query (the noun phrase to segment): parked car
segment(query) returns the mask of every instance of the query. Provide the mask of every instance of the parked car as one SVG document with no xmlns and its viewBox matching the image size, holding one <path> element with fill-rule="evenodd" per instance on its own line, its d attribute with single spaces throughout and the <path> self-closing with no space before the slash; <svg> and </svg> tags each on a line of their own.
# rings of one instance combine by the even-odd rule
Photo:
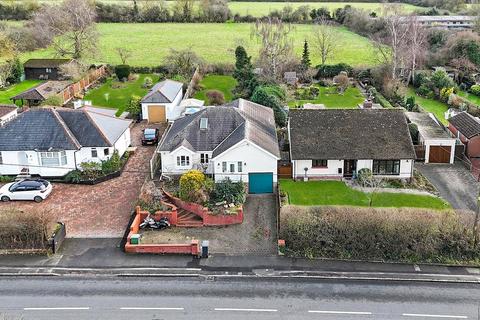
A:
<svg viewBox="0 0 480 320">
<path fill-rule="evenodd" d="M 147 128 L 143 130 L 142 145 L 146 145 L 151 144 L 153 145 L 158 143 L 159 139 L 159 129 Z"/>
<path fill-rule="evenodd" d="M 52 191 L 52 187 L 51 183 L 45 180 L 41 179 L 25 179 L 15 182 L 9 183 L 0 188 L 0 201 L 6 202 L 12 200 L 32 200 L 36 202 L 41 202 L 47 198 Z"/>
</svg>

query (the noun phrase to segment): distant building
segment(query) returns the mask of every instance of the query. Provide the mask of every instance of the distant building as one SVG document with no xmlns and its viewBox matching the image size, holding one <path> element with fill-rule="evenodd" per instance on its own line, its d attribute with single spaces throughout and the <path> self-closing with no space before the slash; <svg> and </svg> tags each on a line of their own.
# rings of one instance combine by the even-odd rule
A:
<svg viewBox="0 0 480 320">
<path fill-rule="evenodd" d="M 450 16 L 443 15 L 439 16 L 415 16 L 415 19 L 421 24 L 427 27 L 443 28 L 450 29 L 471 29 L 475 22 L 476 17 L 472 16 Z M 409 17 L 402 17 L 408 22 Z"/>
<path fill-rule="evenodd" d="M 60 66 L 64 64 L 70 63 L 74 60 L 70 59 L 28 59 L 24 64 L 24 68 L 25 78 L 28 80 L 62 80 L 63 76 L 60 72 Z"/>
</svg>

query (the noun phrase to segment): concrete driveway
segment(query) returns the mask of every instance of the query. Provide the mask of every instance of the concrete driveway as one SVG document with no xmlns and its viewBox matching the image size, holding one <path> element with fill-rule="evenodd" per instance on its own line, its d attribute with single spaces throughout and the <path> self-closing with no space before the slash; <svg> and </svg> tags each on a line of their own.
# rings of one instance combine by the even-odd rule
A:
<svg viewBox="0 0 480 320">
<path fill-rule="evenodd" d="M 415 168 L 421 172 L 437 189 L 441 197 L 448 201 L 454 209 L 462 209 L 477 210 L 477 198 L 479 191 L 479 183 L 474 178 L 468 169 L 466 169 L 461 163 L 456 163 L 452 165 L 442 164 L 419 164 L 415 163 Z"/>
</svg>

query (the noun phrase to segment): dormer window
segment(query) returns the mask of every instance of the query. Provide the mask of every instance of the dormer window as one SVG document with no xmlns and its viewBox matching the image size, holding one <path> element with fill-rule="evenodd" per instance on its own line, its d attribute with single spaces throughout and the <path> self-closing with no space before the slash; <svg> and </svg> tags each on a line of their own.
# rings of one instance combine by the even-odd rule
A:
<svg viewBox="0 0 480 320">
<path fill-rule="evenodd" d="M 202 130 L 206 130 L 208 127 L 208 118 L 201 118 L 200 121 L 200 129 Z"/>
</svg>

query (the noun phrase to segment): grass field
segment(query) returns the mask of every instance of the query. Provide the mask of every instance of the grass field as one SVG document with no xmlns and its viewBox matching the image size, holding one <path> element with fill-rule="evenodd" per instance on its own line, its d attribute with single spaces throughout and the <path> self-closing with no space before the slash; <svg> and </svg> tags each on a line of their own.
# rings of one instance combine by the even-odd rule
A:
<svg viewBox="0 0 480 320">
<path fill-rule="evenodd" d="M 347 186 L 344 182 L 336 181 L 316 181 L 302 182 L 290 180 L 280 180 L 280 188 L 288 194 L 290 204 L 311 206 L 320 205 L 369 206 L 369 199 L 368 195 L 360 191 L 355 190 Z M 441 199 L 436 197 L 419 195 L 395 193 L 377 193 L 373 195 L 372 206 L 377 207 L 410 207 L 421 208 L 444 209 L 451 207 Z"/>
<path fill-rule="evenodd" d="M 98 28 L 100 35 L 97 55 L 87 62 L 103 62 L 118 65 L 121 61 L 115 49 L 119 47 L 125 47 L 132 51 L 132 58 L 128 60 L 129 64 L 137 66 L 153 66 L 165 63 L 164 59 L 169 52 L 170 48 L 182 49 L 191 47 L 195 52 L 209 62 L 216 63 L 234 63 L 234 49 L 239 43 L 243 44 L 250 55 L 256 57 L 260 43 L 255 39 L 251 37 L 252 24 L 235 23 L 213 24 L 188 24 L 163 23 L 153 24 L 99 23 Z M 355 66 L 376 64 L 375 49 L 370 41 L 342 27 L 335 27 L 338 45 L 333 57 L 328 63 L 330 64 L 344 62 Z M 303 39 L 311 39 L 312 25 L 296 25 L 292 35 L 295 53 L 300 57 L 303 47 Z M 43 49 L 22 55 L 23 60 L 34 57 L 43 58 L 53 56 L 53 49 Z M 311 57 L 313 65 L 320 63 L 319 56 L 311 43 Z"/>
<path fill-rule="evenodd" d="M 480 106 L 480 97 L 470 93 L 462 90 L 458 90 L 457 94 L 462 97 L 466 99 L 474 104 L 478 106 Z"/>
<path fill-rule="evenodd" d="M 426 112 L 430 112 L 434 114 L 442 123 L 447 124 L 449 123 L 445 118 L 444 114 L 449 108 L 447 104 L 437 100 L 425 98 L 420 96 L 416 94 L 413 88 L 408 88 L 407 97 L 414 96 L 416 103 L 422 107 Z"/>
<path fill-rule="evenodd" d="M 317 99 L 311 100 L 297 100 L 291 101 L 287 104 L 291 107 L 300 106 L 306 103 L 320 104 L 324 104 L 328 108 L 342 109 L 346 109 L 357 108 L 358 104 L 363 102 L 365 98 L 362 94 L 359 89 L 355 87 L 351 87 L 346 90 L 343 95 L 337 93 L 335 88 L 319 87 L 320 91 Z"/>
<path fill-rule="evenodd" d="M 201 80 L 200 85 L 203 89 L 199 91 L 195 94 L 194 98 L 202 100 L 207 101 L 206 92 L 209 90 L 218 90 L 223 93 L 225 98 L 225 102 L 230 102 L 233 97 L 232 91 L 236 85 L 236 81 L 233 77 L 229 76 L 221 75 L 207 75 Z"/>
<path fill-rule="evenodd" d="M 12 102 L 10 98 L 28 89 L 29 89 L 42 82 L 43 81 L 37 80 L 26 80 L 22 82 L 9 87 L 4 90 L 0 90 L 0 104 L 12 104 Z"/>
<path fill-rule="evenodd" d="M 110 78 L 103 84 L 97 88 L 88 91 L 83 100 L 91 100 L 93 105 L 103 107 L 117 109 L 119 114 L 124 111 L 127 103 L 132 95 L 136 95 L 142 97 L 148 92 L 148 89 L 142 87 L 145 77 L 151 77 L 154 83 L 158 81 L 158 76 L 147 74 L 140 74 L 137 80 L 129 82 L 123 83 Z"/>
</svg>

